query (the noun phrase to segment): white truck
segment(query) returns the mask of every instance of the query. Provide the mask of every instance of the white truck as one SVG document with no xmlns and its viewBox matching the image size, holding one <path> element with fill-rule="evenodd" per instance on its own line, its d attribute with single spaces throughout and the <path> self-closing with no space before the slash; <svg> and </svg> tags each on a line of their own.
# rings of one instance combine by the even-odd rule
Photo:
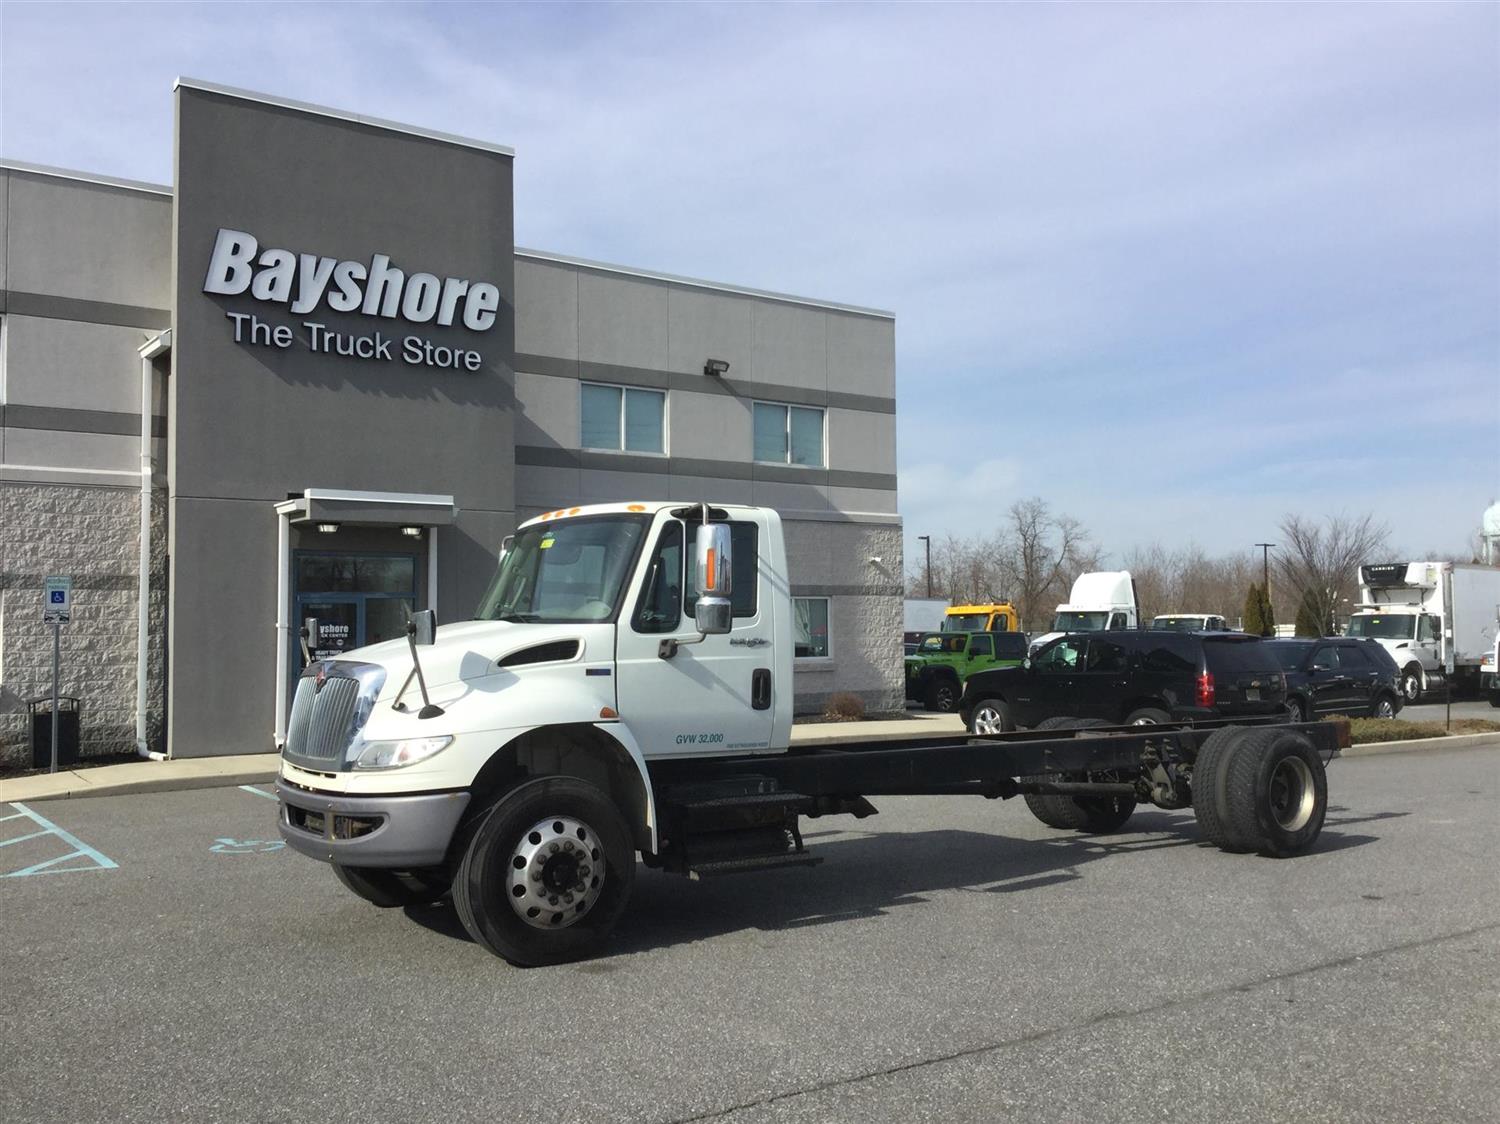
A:
<svg viewBox="0 0 1500 1124">
<path fill-rule="evenodd" d="M 1139 628 L 1139 616 L 1134 581 L 1129 571 L 1099 571 L 1082 574 L 1074 582 L 1067 602 L 1057 606 L 1051 631 L 1033 639 L 1031 646 L 1033 653 L 1051 641 L 1067 633 Z"/>
<path fill-rule="evenodd" d="M 1423 694 L 1451 680 L 1455 689 L 1480 689 L 1480 663 L 1495 644 L 1497 615 L 1500 611 L 1500 568 L 1448 562 L 1396 562 L 1361 565 L 1359 573 L 1359 605 L 1350 617 L 1347 635 L 1376 639 L 1394 658 L 1400 673 L 1401 689 L 1408 702 L 1417 702 Z"/>
<path fill-rule="evenodd" d="M 1247 726 L 1187 724 L 1077 731 L 1100 723 L 1056 718 L 1037 730 L 982 737 L 957 735 L 815 747 L 791 745 L 794 628 L 782 524 L 772 509 L 673 502 L 583 505 L 524 522 L 509 542 L 474 619 L 438 628 L 430 610 L 414 614 L 406 637 L 310 663 L 296 685 L 277 784 L 281 834 L 291 849 L 330 864 L 346 888 L 377 906 L 415 905 L 449 898 L 463 926 L 481 946 L 520 966 L 556 963 L 595 954 L 624 913 L 639 865 L 696 876 L 817 863 L 802 843 L 800 817 L 875 814 L 870 797 L 909 794 L 1024 798 L 1035 816 L 1055 828 L 1096 832 L 1120 829 L 1141 800 L 1169 809 L 1192 806 L 1207 838 L 1226 850 L 1288 856 L 1312 845 L 1328 806 L 1325 765 L 1347 741 L 1348 724 Z"/>
</svg>

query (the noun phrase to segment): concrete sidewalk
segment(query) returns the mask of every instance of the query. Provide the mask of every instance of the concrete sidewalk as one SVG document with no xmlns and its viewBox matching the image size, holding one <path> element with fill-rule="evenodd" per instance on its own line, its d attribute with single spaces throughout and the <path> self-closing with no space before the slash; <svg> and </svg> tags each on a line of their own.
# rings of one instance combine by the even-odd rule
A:
<svg viewBox="0 0 1500 1124">
<path fill-rule="evenodd" d="M 39 801 L 64 798 L 214 787 L 269 782 L 277 776 L 279 757 L 271 752 L 251 755 L 179 759 L 163 762 L 143 761 L 0 780 L 0 803 Z M 906 738 L 962 735 L 965 729 L 956 715 L 916 712 L 903 719 L 864 722 L 803 724 L 794 726 L 791 741 L 798 746 L 835 745 Z M 1345 756 L 1364 756 L 1435 749 L 1500 746 L 1500 733 L 1477 734 L 1363 745 L 1344 751 Z"/>
</svg>

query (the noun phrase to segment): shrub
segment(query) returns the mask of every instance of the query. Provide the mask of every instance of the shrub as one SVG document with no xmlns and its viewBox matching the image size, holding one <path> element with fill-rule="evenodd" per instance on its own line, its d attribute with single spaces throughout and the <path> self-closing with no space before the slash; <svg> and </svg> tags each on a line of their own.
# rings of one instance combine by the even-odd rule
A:
<svg viewBox="0 0 1500 1124">
<path fill-rule="evenodd" d="M 831 721 L 859 721 L 865 717 L 865 707 L 861 697 L 849 692 L 839 692 L 830 696 L 825 705 L 824 717 Z"/>
<path fill-rule="evenodd" d="M 1352 740 L 1355 745 L 1428 738 L 1444 738 L 1448 733 L 1441 721 L 1418 722 L 1399 719 L 1381 719 L 1358 717 L 1350 719 Z M 1456 735 L 1477 733 L 1500 732 L 1500 722 L 1481 719 L 1456 719 L 1453 723 L 1452 733 Z M 1333 716 L 1332 720 L 1343 716 Z"/>
</svg>

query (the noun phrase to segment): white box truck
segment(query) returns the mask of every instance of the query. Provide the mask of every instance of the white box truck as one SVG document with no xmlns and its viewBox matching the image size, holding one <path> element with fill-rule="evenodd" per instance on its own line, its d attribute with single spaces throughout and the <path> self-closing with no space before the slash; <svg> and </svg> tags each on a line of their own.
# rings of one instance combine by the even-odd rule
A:
<svg viewBox="0 0 1500 1124">
<path fill-rule="evenodd" d="M 1497 617 L 1500 612 L 1500 568 L 1451 562 L 1419 561 L 1361 565 L 1359 573 L 1359 607 L 1351 614 L 1347 635 L 1375 639 L 1394 657 L 1401 674 L 1401 688 L 1408 702 L 1418 702 L 1423 694 L 1449 682 L 1458 690 L 1478 690 L 1481 662 L 1495 644 Z"/>
<path fill-rule="evenodd" d="M 429 609 L 412 615 L 407 637 L 310 662 L 296 684 L 277 783 L 281 835 L 291 849 L 328 864 L 347 889 L 379 907 L 414 905 L 450 898 L 457 917 L 477 944 L 520 966 L 556 963 L 597 953 L 627 907 L 638 864 L 696 877 L 817 863 L 804 845 L 801 817 L 875 814 L 871 799 L 891 795 L 1024 798 L 1033 814 L 1053 828 L 1089 832 L 1119 830 L 1142 800 L 1166 808 L 1193 808 L 1205 837 L 1225 850 L 1284 856 L 1304 851 L 1319 836 L 1327 805 L 1326 763 L 1348 742 L 1348 723 L 1241 725 L 1206 723 L 1107 728 L 1083 719 L 1052 719 L 1030 732 L 792 745 L 794 625 L 782 524 L 770 508 L 673 502 L 585 505 L 539 516 L 518 528 L 473 619 L 438 627 Z M 943 866 L 945 841 L 926 861 Z"/>
<path fill-rule="evenodd" d="M 1033 639 L 1031 646 L 1032 652 L 1065 634 L 1070 633 L 1139 628 L 1139 617 L 1134 581 L 1129 571 L 1101 571 L 1082 574 L 1074 582 L 1067 602 L 1057 606 L 1051 631 Z"/>
</svg>

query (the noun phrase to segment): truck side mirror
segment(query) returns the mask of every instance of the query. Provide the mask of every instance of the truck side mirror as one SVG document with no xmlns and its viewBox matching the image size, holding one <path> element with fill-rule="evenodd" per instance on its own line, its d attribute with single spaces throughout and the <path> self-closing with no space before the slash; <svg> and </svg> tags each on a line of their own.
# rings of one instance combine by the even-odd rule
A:
<svg viewBox="0 0 1500 1124">
<path fill-rule="evenodd" d="M 413 643 L 420 646 L 430 646 L 434 644 L 437 625 L 435 610 L 428 609 L 411 613 L 407 626 L 407 632 Z"/>
<path fill-rule="evenodd" d="M 730 530 L 725 524 L 707 524 L 699 527 L 696 540 L 695 607 L 695 623 L 698 631 L 706 635 L 727 634 L 732 628 L 732 552 Z"/>
<path fill-rule="evenodd" d="M 514 543 L 515 537 L 513 534 L 504 536 L 501 542 L 498 553 L 498 559 L 502 562 L 510 551 Z"/>
</svg>

